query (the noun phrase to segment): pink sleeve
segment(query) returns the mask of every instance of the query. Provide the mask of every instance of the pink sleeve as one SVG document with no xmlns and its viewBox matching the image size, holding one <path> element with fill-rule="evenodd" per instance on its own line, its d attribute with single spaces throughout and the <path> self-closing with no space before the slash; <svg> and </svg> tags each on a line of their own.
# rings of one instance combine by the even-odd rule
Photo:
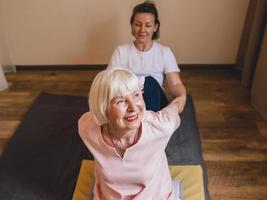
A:
<svg viewBox="0 0 267 200">
<path fill-rule="evenodd" d="M 168 126 L 168 129 L 172 131 L 176 130 L 179 127 L 180 123 L 180 118 L 177 106 L 173 104 L 169 104 L 168 106 L 157 112 L 158 117 L 159 121 L 159 123 L 166 124 L 163 126 Z"/>
<path fill-rule="evenodd" d="M 148 111 L 151 115 L 153 123 L 153 126 L 157 127 L 158 130 L 161 130 L 162 133 L 168 133 L 168 135 L 171 134 L 179 127 L 180 123 L 180 118 L 177 106 L 173 104 L 169 104 L 168 106 L 157 112 L 156 113 Z"/>
<path fill-rule="evenodd" d="M 99 128 L 99 127 L 95 122 L 91 113 L 89 112 L 87 112 L 83 114 L 78 121 L 78 131 L 80 136 L 84 141 L 87 138 L 90 131 L 94 132 L 95 130 Z"/>
</svg>

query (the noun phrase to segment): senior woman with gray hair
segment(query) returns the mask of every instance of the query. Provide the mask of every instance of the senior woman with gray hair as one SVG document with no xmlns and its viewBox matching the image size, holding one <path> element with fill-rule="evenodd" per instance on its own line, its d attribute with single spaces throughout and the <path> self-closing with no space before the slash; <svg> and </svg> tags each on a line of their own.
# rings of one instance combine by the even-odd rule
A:
<svg viewBox="0 0 267 200">
<path fill-rule="evenodd" d="M 89 104 L 90 112 L 83 113 L 78 123 L 80 136 L 87 147 L 95 158 L 95 170 L 94 174 L 95 180 L 93 192 L 94 198 L 103 200 L 107 199 L 166 200 L 178 199 L 175 192 L 168 167 L 167 158 L 165 152 L 165 148 L 173 132 L 180 124 L 180 119 L 178 109 L 178 104 L 175 100 L 163 109 L 157 112 L 149 111 L 145 110 L 145 106 L 142 94 L 142 86 L 139 82 L 135 74 L 125 69 L 113 68 L 113 69 L 102 71 L 97 75 L 92 84 L 89 95 Z"/>
</svg>

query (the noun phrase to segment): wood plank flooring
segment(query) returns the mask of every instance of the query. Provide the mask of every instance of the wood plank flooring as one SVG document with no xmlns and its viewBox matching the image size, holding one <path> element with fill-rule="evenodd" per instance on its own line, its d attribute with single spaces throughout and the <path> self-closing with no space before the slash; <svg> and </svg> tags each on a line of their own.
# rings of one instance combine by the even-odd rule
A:
<svg viewBox="0 0 267 200">
<path fill-rule="evenodd" d="M 202 140 L 203 155 L 207 166 L 209 181 L 209 189 L 212 200 L 260 200 L 267 199 L 267 122 L 260 115 L 250 104 L 248 92 L 241 86 L 239 73 L 229 70 L 189 70 L 182 72 L 182 77 L 189 93 L 192 95 L 196 110 L 198 123 Z M 7 79 L 10 84 L 9 89 L 0 93 L 0 152 L 2 152 L 9 139 L 22 119 L 25 113 L 31 104 L 41 91 L 59 94 L 81 95 L 86 96 L 89 90 L 91 82 L 98 71 L 24 71 L 20 72 L 7 74 Z"/>
</svg>

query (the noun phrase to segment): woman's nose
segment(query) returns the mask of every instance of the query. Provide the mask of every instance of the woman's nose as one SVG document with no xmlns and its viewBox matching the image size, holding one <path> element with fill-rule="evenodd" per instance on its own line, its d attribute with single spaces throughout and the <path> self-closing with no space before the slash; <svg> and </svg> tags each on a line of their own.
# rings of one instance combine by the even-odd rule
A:
<svg viewBox="0 0 267 200">
<path fill-rule="evenodd" d="M 128 100 L 128 104 L 127 111 L 130 112 L 134 112 L 136 108 L 134 101 L 130 100 Z"/>
<path fill-rule="evenodd" d="M 141 26 L 140 29 L 141 32 L 145 31 L 145 26 Z"/>
</svg>

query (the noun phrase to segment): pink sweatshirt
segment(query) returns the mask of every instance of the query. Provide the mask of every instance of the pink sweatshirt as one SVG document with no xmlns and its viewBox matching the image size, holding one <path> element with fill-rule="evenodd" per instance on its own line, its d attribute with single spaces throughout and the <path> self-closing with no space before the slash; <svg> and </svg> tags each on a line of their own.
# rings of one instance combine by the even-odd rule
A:
<svg viewBox="0 0 267 200">
<path fill-rule="evenodd" d="M 137 143 L 127 149 L 122 159 L 119 154 L 117 154 L 114 148 L 105 143 L 102 136 L 100 127 L 95 123 L 89 111 L 83 115 L 79 121 L 79 134 L 83 141 L 94 157 L 96 162 L 95 171 L 95 176 L 94 199 L 97 200 L 153 200 L 172 200 L 174 195 L 173 196 L 172 184 L 165 152 L 165 148 L 172 134 L 180 125 L 180 119 L 177 107 L 171 104 L 157 113 L 150 111 L 145 111 L 142 121 L 142 129 L 141 136 Z"/>
</svg>

